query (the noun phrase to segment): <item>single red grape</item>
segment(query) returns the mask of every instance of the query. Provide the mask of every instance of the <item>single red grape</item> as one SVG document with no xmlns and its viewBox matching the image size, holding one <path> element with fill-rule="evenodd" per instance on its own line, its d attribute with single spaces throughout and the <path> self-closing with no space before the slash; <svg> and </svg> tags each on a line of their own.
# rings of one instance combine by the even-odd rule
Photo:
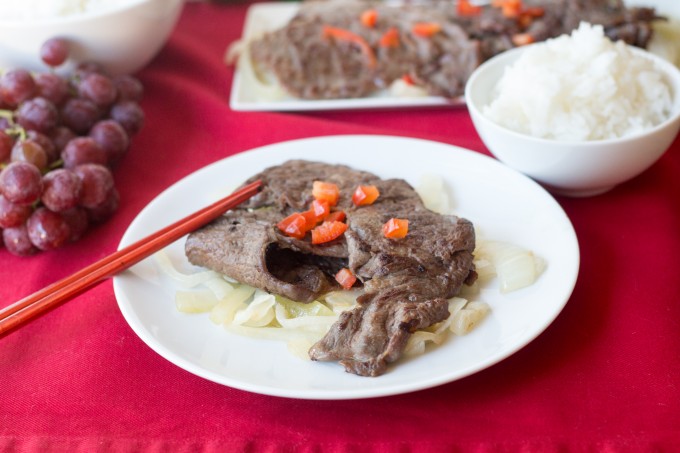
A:
<svg viewBox="0 0 680 453">
<path fill-rule="evenodd" d="M 33 213 L 27 221 L 26 225 L 29 238 L 32 243 L 40 250 L 50 250 L 58 248 L 65 244 L 68 240 L 70 236 L 70 229 L 68 224 L 61 215 L 50 210 L 44 207 L 39 207 Z"/>
<path fill-rule="evenodd" d="M 121 157 L 125 154 L 129 146 L 129 139 L 127 133 L 119 123 L 113 120 L 102 120 L 95 124 L 90 131 L 89 135 L 105 152 L 107 156 L 107 163 L 112 166 L 119 161 Z"/>
<path fill-rule="evenodd" d="M 108 159 L 105 151 L 95 140 L 90 137 L 76 137 L 67 143 L 61 154 L 61 157 L 64 163 L 64 167 L 70 169 L 82 164 L 91 163 L 106 165 Z"/>
<path fill-rule="evenodd" d="M 75 133 L 68 128 L 64 126 L 59 126 L 50 132 L 50 137 L 56 149 L 56 151 L 60 153 L 64 149 L 68 142 L 77 137 Z"/>
<path fill-rule="evenodd" d="M 121 124 L 130 137 L 131 137 L 139 132 L 143 126 L 145 118 L 144 114 L 139 104 L 133 101 L 122 101 L 113 105 L 110 112 L 110 115 L 112 119 Z"/>
<path fill-rule="evenodd" d="M 22 69 L 16 69 L 6 72 L 0 79 L 0 98 L 8 105 L 12 107 L 17 107 L 20 103 L 29 99 L 33 96 L 36 90 L 36 85 L 34 80 L 29 71 Z"/>
<path fill-rule="evenodd" d="M 39 73 L 34 76 L 34 78 L 37 88 L 37 95 L 47 99 L 57 106 L 61 106 L 70 96 L 69 85 L 67 81 L 56 74 L 47 72 L 49 73 Z"/>
<path fill-rule="evenodd" d="M 142 83 L 135 77 L 128 75 L 122 75 L 114 78 L 113 80 L 118 92 L 118 101 L 129 101 L 140 102 L 143 97 L 144 89 Z"/>
<path fill-rule="evenodd" d="M 62 65 L 68 57 L 69 51 L 68 43 L 62 39 L 56 38 L 51 38 L 44 42 L 40 49 L 40 58 L 48 65 L 54 67 Z"/>
<path fill-rule="evenodd" d="M 109 193 L 103 202 L 96 206 L 87 210 L 88 220 L 93 223 L 101 223 L 107 220 L 116 212 L 119 207 L 120 201 L 120 197 L 118 191 L 114 188 Z"/>
<path fill-rule="evenodd" d="M 27 162 L 32 164 L 38 168 L 41 171 L 47 169 L 48 157 L 46 152 L 40 144 L 35 140 L 29 138 L 17 141 L 14 146 L 11 153 L 11 162 Z"/>
<path fill-rule="evenodd" d="M 41 97 L 36 97 L 22 103 L 19 107 L 16 113 L 16 120 L 25 130 L 33 130 L 44 133 L 49 131 L 55 127 L 59 119 L 58 111 L 54 104 L 50 101 Z"/>
<path fill-rule="evenodd" d="M 2 195 L 0 195 L 0 228 L 9 228 L 19 226 L 25 223 L 28 218 L 31 214 L 33 210 L 32 205 L 20 205 L 10 202 Z"/>
<path fill-rule="evenodd" d="M 100 107 L 108 107 L 116 100 L 117 94 L 116 88 L 112 80 L 107 76 L 97 73 L 92 73 L 85 76 L 78 84 L 78 92 L 81 97 L 91 101 Z"/>
<path fill-rule="evenodd" d="M 27 132 L 27 138 L 31 139 L 40 145 L 45 152 L 48 160 L 48 164 L 58 159 L 60 154 L 56 148 L 56 146 L 51 138 L 44 134 L 36 131 L 31 130 Z"/>
<path fill-rule="evenodd" d="M 108 197 L 110 193 L 114 188 L 114 181 L 111 173 L 109 169 L 102 165 L 89 163 L 77 166 L 73 170 L 80 179 L 82 183 L 80 199 L 80 206 L 92 209 L 102 204 Z"/>
<path fill-rule="evenodd" d="M 93 102 L 86 99 L 74 98 L 70 98 L 63 106 L 61 110 L 61 117 L 63 125 L 69 128 L 77 134 L 86 134 L 101 116 L 102 113 L 99 109 Z"/>
<path fill-rule="evenodd" d="M 85 233 L 89 227 L 88 215 L 85 209 L 80 207 L 77 207 L 60 213 L 69 226 L 70 230 L 69 242 L 74 242 L 80 239 Z"/>
<path fill-rule="evenodd" d="M 65 211 L 73 208 L 78 205 L 82 183 L 77 175 L 68 169 L 56 169 L 46 174 L 43 178 L 43 192 L 41 198 L 42 203 L 52 211 L 57 212 Z"/>
<path fill-rule="evenodd" d="M 8 251 L 13 254 L 19 256 L 28 256 L 36 253 L 38 250 L 30 240 L 28 233 L 26 224 L 21 225 L 16 227 L 6 228 L 2 231 L 4 243 Z"/>
<path fill-rule="evenodd" d="M 0 172 L 0 192 L 8 201 L 18 204 L 31 204 L 40 198 L 42 190 L 42 176 L 39 169 L 34 165 L 27 162 L 20 161 L 11 163 Z"/>
</svg>

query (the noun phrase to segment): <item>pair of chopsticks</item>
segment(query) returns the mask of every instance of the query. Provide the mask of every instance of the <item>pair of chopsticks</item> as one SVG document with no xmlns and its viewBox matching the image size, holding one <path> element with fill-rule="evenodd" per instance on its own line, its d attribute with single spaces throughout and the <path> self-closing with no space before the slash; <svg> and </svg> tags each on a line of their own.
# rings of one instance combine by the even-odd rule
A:
<svg viewBox="0 0 680 453">
<path fill-rule="evenodd" d="M 62 303 L 88 290 L 105 280 L 123 271 L 189 233 L 206 224 L 255 195 L 260 190 L 261 182 L 256 180 L 230 195 L 110 255 L 61 280 L 54 283 L 0 310 L 0 337 Z"/>
</svg>

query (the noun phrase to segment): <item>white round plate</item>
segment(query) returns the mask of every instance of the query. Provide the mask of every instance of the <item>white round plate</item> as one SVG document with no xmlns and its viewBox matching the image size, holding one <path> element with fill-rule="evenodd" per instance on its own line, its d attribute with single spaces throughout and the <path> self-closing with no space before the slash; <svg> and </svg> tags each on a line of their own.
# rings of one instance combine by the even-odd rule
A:
<svg viewBox="0 0 680 453">
<path fill-rule="evenodd" d="M 290 354 L 284 343 L 238 336 L 212 324 L 206 314 L 190 315 L 177 312 L 174 302 L 174 288 L 160 272 L 151 257 L 114 278 L 114 290 L 122 313 L 134 332 L 156 352 L 178 366 L 194 374 L 221 384 L 256 393 L 306 399 L 341 399 L 364 398 L 398 394 L 431 387 L 456 380 L 486 368 L 513 354 L 543 332 L 562 310 L 574 289 L 579 267 L 579 249 L 576 235 L 568 218 L 556 201 L 535 182 L 484 155 L 445 144 L 415 139 L 381 136 L 331 136 L 284 142 L 241 153 L 209 165 L 178 182 L 154 199 L 131 224 L 120 244 L 121 248 L 203 207 L 237 186 L 248 177 L 270 166 L 295 158 L 346 164 L 387 178 L 400 177 L 416 186 L 424 174 L 439 174 L 445 179 L 452 199 L 454 213 L 472 220 L 483 238 L 510 242 L 530 249 L 547 261 L 547 269 L 533 286 L 504 295 L 491 283 L 478 297 L 492 306 L 491 314 L 469 335 L 451 338 L 441 346 L 432 348 L 423 355 L 393 364 L 385 375 L 374 378 L 361 377 L 346 373 L 339 364 L 305 361 Z M 183 254 L 184 239 L 167 248 L 167 252 L 175 265 L 187 270 L 192 268 Z"/>
</svg>

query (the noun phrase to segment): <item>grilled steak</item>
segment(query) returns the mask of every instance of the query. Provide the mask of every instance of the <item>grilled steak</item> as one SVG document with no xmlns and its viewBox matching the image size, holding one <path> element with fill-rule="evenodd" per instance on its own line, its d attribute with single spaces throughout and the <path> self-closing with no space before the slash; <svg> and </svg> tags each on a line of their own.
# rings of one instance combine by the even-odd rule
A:
<svg viewBox="0 0 680 453">
<path fill-rule="evenodd" d="M 244 283 L 302 302 L 309 302 L 332 290 L 340 289 L 333 276 L 342 268 L 348 268 L 355 274 L 365 290 L 354 309 L 344 313 L 323 339 L 309 350 L 312 360 L 340 361 L 349 372 L 370 376 L 382 375 L 388 364 L 400 357 L 410 333 L 441 321 L 449 316 L 447 298 L 456 295 L 464 283 L 471 283 L 476 277 L 472 261 L 475 242 L 474 229 L 469 221 L 453 216 L 443 216 L 427 210 L 417 194 L 409 184 L 399 179 L 382 180 L 375 175 L 343 166 L 304 161 L 291 161 L 270 168 L 248 180 L 262 179 L 263 191 L 216 221 L 190 235 L 186 243 L 186 253 L 191 263 L 213 269 Z M 341 195 L 337 208 L 346 211 L 348 228 L 343 236 L 329 243 L 314 245 L 307 240 L 288 237 L 280 232 L 275 223 L 292 213 L 306 210 L 312 200 L 312 184 L 316 179 L 338 184 Z M 350 199 L 357 185 L 376 185 L 381 193 L 379 199 L 370 206 L 355 207 Z M 409 219 L 409 232 L 405 239 L 394 240 L 383 237 L 382 225 L 392 217 Z"/>
<path fill-rule="evenodd" d="M 500 8 L 486 6 L 476 15 L 457 15 L 455 0 L 407 1 L 401 6 L 351 0 L 305 2 L 295 17 L 284 27 L 266 34 L 249 45 L 256 73 L 272 73 L 291 95 L 305 99 L 355 98 L 370 95 L 406 75 L 431 94 L 452 98 L 460 96 L 471 72 L 483 61 L 516 45 L 514 38 L 521 37 L 521 42 L 541 41 L 572 31 L 583 21 L 602 25 L 610 38 L 623 40 L 629 44 L 645 48 L 652 36 L 651 22 L 659 18 L 653 8 L 626 8 L 621 0 L 524 0 L 527 8 L 540 7 L 542 12 L 507 18 Z M 420 23 L 438 24 L 441 29 L 427 37 L 414 32 L 414 25 Z M 359 19 L 368 6 L 377 11 L 378 19 L 374 26 L 364 26 Z M 392 28 L 398 34 L 396 44 L 386 45 L 382 38 Z M 326 32 L 328 26 L 341 30 L 340 35 Z"/>
<path fill-rule="evenodd" d="M 254 66 L 258 72 L 272 72 L 280 83 L 294 96 L 307 99 L 348 98 L 365 96 L 388 86 L 396 79 L 409 75 L 434 93 L 449 97 L 459 95 L 469 75 L 481 61 L 478 42 L 470 40 L 464 30 L 456 23 L 447 21 L 439 32 L 428 38 L 416 36 L 412 31 L 413 24 L 440 22 L 442 18 L 440 9 L 416 7 L 401 8 L 378 6 L 380 19 L 372 29 L 362 25 L 358 18 L 367 7 L 364 3 L 348 1 L 341 4 L 305 4 L 286 27 L 268 34 L 251 43 L 250 49 Z M 354 36 L 349 39 L 326 35 L 324 31 L 327 25 L 349 32 Z M 381 45 L 380 40 L 391 28 L 398 31 L 396 45 Z M 366 43 L 363 47 L 359 41 Z"/>
</svg>

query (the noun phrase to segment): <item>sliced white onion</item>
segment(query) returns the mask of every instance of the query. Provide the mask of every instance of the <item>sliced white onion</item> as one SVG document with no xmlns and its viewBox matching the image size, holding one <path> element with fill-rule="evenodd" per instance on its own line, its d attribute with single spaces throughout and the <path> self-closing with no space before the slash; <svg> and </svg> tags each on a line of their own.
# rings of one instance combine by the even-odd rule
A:
<svg viewBox="0 0 680 453">
<path fill-rule="evenodd" d="M 257 290 L 254 295 L 252 301 L 248 303 L 246 307 L 240 309 L 236 312 L 232 323 L 236 325 L 241 325 L 253 327 L 263 327 L 269 324 L 274 318 L 274 307 L 276 304 L 276 300 L 274 296 L 263 291 Z"/>
<path fill-rule="evenodd" d="M 243 40 L 236 40 L 229 45 L 226 50 L 224 56 L 224 62 L 227 66 L 231 66 L 237 64 L 240 56 L 243 52 L 249 41 Z"/>
<path fill-rule="evenodd" d="M 276 305 L 275 310 L 276 321 L 284 328 L 289 329 L 303 329 L 313 331 L 318 331 L 327 332 L 331 325 L 337 320 L 337 316 L 320 315 L 313 315 L 309 316 L 305 315 L 298 317 L 291 317 L 282 305 Z"/>
<path fill-rule="evenodd" d="M 424 353 L 426 346 L 426 342 L 430 341 L 434 342 L 437 335 L 431 332 L 423 331 L 415 331 L 409 338 L 405 347 L 404 352 L 405 355 L 410 356 L 420 355 Z"/>
<path fill-rule="evenodd" d="M 213 309 L 219 302 L 219 301 L 211 291 L 205 290 L 201 290 L 197 291 L 177 291 L 175 295 L 175 301 L 177 310 L 183 313 L 204 313 Z"/>
<path fill-rule="evenodd" d="M 324 300 L 325 302 L 335 314 L 339 314 L 352 308 L 356 305 L 357 298 L 362 294 L 362 290 L 356 289 L 354 290 L 349 290 L 335 291 L 327 294 Z"/>
<path fill-rule="evenodd" d="M 456 315 L 456 313 L 460 311 L 468 302 L 468 300 L 464 298 L 460 297 L 453 297 L 448 300 L 449 304 L 449 309 L 450 317 L 452 317 Z"/>
<path fill-rule="evenodd" d="M 479 241 L 477 250 L 474 253 L 481 259 L 487 259 L 492 263 L 498 276 L 500 285 L 500 292 L 505 293 L 513 291 L 532 285 L 545 268 L 545 262 L 541 259 L 536 257 L 533 252 L 513 244 L 505 242 L 495 241 Z"/>
<path fill-rule="evenodd" d="M 427 97 L 429 94 L 424 88 L 407 82 L 402 79 L 396 79 L 389 87 L 389 95 L 400 98 L 412 98 Z"/>
<path fill-rule="evenodd" d="M 450 200 L 445 183 L 440 175 L 432 174 L 425 174 L 421 176 L 419 184 L 415 189 L 422 200 L 425 207 L 434 212 L 445 215 L 450 214 L 452 209 Z"/>
<path fill-rule="evenodd" d="M 672 18 L 667 21 L 655 21 L 653 25 L 654 33 L 651 40 L 648 45 L 648 50 L 653 53 L 680 67 L 680 21 L 676 19 Z"/>
<path fill-rule="evenodd" d="M 234 288 L 233 285 L 227 282 L 220 276 L 209 280 L 203 283 L 208 289 L 212 291 L 217 300 L 223 300 L 228 294 L 232 292 Z"/>
<path fill-rule="evenodd" d="M 211 321 L 216 324 L 232 323 L 236 312 L 240 309 L 245 308 L 245 302 L 253 296 L 255 289 L 247 285 L 240 285 L 231 292 L 212 309 L 210 315 Z"/>
<path fill-rule="evenodd" d="M 476 271 L 478 276 L 477 281 L 485 283 L 487 282 L 497 275 L 496 269 L 493 263 L 488 259 L 481 257 L 477 258 L 477 256 L 474 261 Z"/>
<path fill-rule="evenodd" d="M 161 271 L 181 286 L 185 288 L 193 288 L 206 282 L 211 279 L 220 278 L 220 274 L 213 271 L 207 270 L 189 274 L 182 273 L 175 268 L 171 260 L 165 251 L 161 250 L 153 255 L 155 261 L 158 265 Z"/>
<path fill-rule="evenodd" d="M 481 291 L 481 287 L 479 279 L 470 285 L 463 285 L 458 295 L 463 298 L 470 299 L 478 297 Z"/>
<path fill-rule="evenodd" d="M 478 325 L 486 316 L 490 312 L 490 308 L 487 303 L 476 301 L 470 301 L 463 308 L 459 310 L 452 316 L 451 331 L 457 335 L 464 335 L 468 333 Z"/>
<path fill-rule="evenodd" d="M 319 301 L 315 301 L 308 303 L 297 302 L 277 295 L 276 300 L 279 306 L 285 314 L 286 318 L 291 318 L 309 316 L 331 316 L 335 314 L 330 308 Z"/>
<path fill-rule="evenodd" d="M 279 82 L 271 75 L 257 73 L 256 69 L 253 65 L 248 45 L 244 45 L 241 52 L 238 62 L 239 72 L 242 78 L 242 83 L 250 89 L 248 91 L 254 95 L 256 101 L 265 102 L 279 101 L 289 96 Z M 272 80 L 266 80 L 268 76 Z"/>
</svg>

